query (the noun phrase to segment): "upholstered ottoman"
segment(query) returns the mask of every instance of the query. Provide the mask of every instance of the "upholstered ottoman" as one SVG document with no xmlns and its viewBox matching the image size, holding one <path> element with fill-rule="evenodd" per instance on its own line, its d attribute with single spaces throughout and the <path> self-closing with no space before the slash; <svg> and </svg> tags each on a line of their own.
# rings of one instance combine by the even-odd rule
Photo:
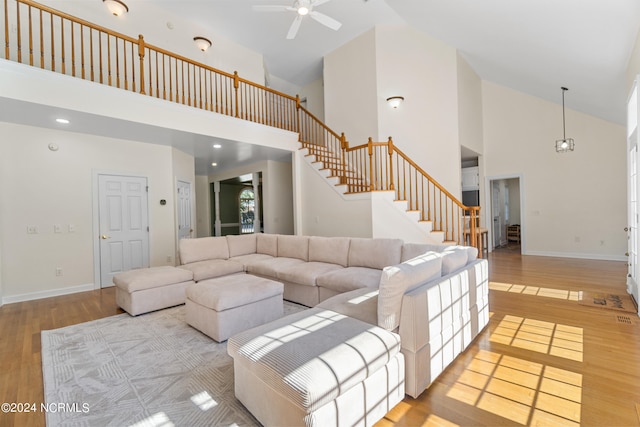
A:
<svg viewBox="0 0 640 427">
<path fill-rule="evenodd" d="M 311 309 L 290 315 L 232 336 L 228 341 L 227 350 L 234 360 L 235 395 L 264 426 L 371 426 L 404 398 L 404 359 L 400 349 L 400 337 L 396 334 L 368 323 L 321 308 Z"/>
<path fill-rule="evenodd" d="M 201 281 L 188 287 L 186 291 L 186 320 L 188 324 L 204 333 L 218 342 L 224 341 L 233 334 L 273 320 L 283 316 L 283 283 L 247 274 L 239 274 Z"/>
<path fill-rule="evenodd" d="M 193 283 L 193 272 L 169 266 L 154 267 L 132 270 L 115 275 L 113 281 L 116 287 L 116 301 L 119 306 L 133 316 L 185 303 L 185 289 Z"/>
</svg>

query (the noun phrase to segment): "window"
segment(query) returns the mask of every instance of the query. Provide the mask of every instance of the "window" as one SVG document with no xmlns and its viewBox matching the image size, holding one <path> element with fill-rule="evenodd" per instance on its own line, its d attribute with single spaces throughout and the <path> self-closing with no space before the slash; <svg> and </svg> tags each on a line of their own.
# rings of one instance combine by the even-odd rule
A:
<svg viewBox="0 0 640 427">
<path fill-rule="evenodd" d="M 240 193 L 239 201 L 240 211 L 240 224 L 241 222 L 240 230 L 241 234 L 249 234 L 254 232 L 254 223 L 255 201 L 255 196 L 252 188 L 244 188 Z"/>
</svg>

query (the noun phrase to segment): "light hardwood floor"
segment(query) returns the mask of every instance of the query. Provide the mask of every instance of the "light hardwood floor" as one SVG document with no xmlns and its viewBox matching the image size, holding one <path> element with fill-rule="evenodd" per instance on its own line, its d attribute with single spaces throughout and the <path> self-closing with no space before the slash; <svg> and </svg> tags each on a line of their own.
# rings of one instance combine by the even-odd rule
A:
<svg viewBox="0 0 640 427">
<path fill-rule="evenodd" d="M 492 252 L 489 259 L 491 283 L 490 300 L 491 322 L 470 347 L 417 399 L 406 398 L 376 426 L 452 426 L 543 425 L 640 426 L 636 405 L 640 403 L 640 319 L 634 314 L 581 306 L 575 300 L 578 291 L 597 291 L 621 294 L 625 292 L 625 263 L 617 262 L 522 256 L 509 250 Z M 43 402 L 40 344 L 40 331 L 56 328 L 122 313 L 115 304 L 114 289 L 109 289 L 7 305 L 0 308 L 0 402 Z M 44 426 L 44 415 L 40 413 L 12 415 L 0 413 L 0 426 Z"/>
</svg>

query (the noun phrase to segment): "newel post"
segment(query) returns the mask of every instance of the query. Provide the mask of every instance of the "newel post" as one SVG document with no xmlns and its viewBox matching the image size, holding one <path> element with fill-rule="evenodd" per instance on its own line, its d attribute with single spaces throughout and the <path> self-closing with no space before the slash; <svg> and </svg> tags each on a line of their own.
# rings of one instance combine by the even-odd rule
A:
<svg viewBox="0 0 640 427">
<path fill-rule="evenodd" d="M 346 150 L 348 146 L 344 132 L 342 132 L 340 137 L 341 153 L 341 163 L 342 173 L 340 179 L 341 184 L 347 184 L 346 165 L 345 157 L 346 155 Z M 347 190 L 350 191 L 350 189 Z"/>
<path fill-rule="evenodd" d="M 395 190 L 394 182 L 393 177 L 393 142 L 392 137 L 389 137 L 388 142 L 389 167 L 389 190 Z"/>
<path fill-rule="evenodd" d="M 374 191 L 374 180 L 373 159 L 373 142 L 371 136 L 370 138 L 369 136 L 367 145 L 369 157 L 369 161 L 370 181 L 370 191 Z"/>
<path fill-rule="evenodd" d="M 145 49 L 145 45 L 142 33 L 140 34 L 138 40 L 138 53 L 140 61 L 140 69 L 139 67 L 140 75 L 140 88 L 141 86 L 140 93 L 142 94 L 146 94 L 144 89 L 145 85 L 144 76 L 144 65 Z"/>
<path fill-rule="evenodd" d="M 239 86 L 239 79 L 238 72 L 234 70 L 234 82 L 235 102 L 235 117 L 238 118 L 239 116 L 239 109 L 238 102 L 239 96 L 238 92 Z"/>
</svg>

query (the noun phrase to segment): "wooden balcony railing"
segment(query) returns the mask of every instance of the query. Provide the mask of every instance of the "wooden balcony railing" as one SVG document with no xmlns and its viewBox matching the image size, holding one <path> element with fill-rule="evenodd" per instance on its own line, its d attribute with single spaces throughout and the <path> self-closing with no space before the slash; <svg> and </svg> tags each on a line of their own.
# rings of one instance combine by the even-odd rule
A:
<svg viewBox="0 0 640 427">
<path fill-rule="evenodd" d="M 0 22 L 4 35 L 4 55 L 5 59 L 145 95 L 298 133 L 301 144 L 323 164 L 352 193 L 386 190 L 394 190 L 399 199 L 408 201 L 411 210 L 420 210 L 422 220 L 433 222 L 435 230 L 444 232 L 446 241 L 464 243 L 466 235 L 470 236 L 471 244 L 477 247 L 476 232 L 479 207 L 466 207 L 392 144 L 393 140 L 376 144 L 370 138 L 367 144 L 350 147 L 343 133 L 338 135 L 302 106 L 299 98 L 282 93 L 239 77 L 237 71 L 232 74 L 213 68 L 147 43 L 142 35 L 131 37 L 94 24 L 29 0 L 3 0 L 3 18 Z"/>
</svg>

